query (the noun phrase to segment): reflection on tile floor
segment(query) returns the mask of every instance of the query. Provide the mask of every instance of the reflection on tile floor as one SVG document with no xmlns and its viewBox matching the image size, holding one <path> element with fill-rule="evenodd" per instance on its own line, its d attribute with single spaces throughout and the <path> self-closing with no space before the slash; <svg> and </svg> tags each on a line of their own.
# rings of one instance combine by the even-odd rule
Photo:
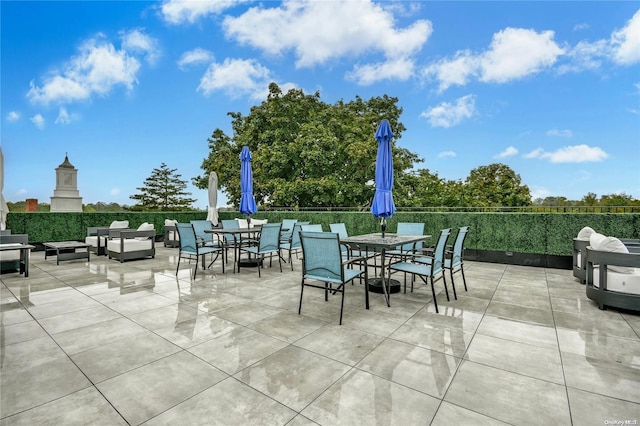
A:
<svg viewBox="0 0 640 426">
<path fill-rule="evenodd" d="M 362 285 L 348 286 L 345 297 L 343 326 L 338 325 L 340 298 L 325 300 L 321 290 L 305 289 L 302 315 L 298 315 L 301 262 L 295 259 L 294 269 L 265 268 L 260 279 L 253 269 L 234 274 L 230 264 L 223 275 L 219 263 L 191 278 L 189 265 L 183 263 L 176 277 L 177 249 L 158 247 L 156 258 L 122 263 L 102 257 L 62 262 L 59 266 L 41 252 L 33 252 L 29 279 L 11 272 L 1 275 L 0 300 L 0 425 L 140 424 L 275 425 L 452 425 L 560 424 L 569 425 L 638 424 L 640 420 L 640 315 L 611 309 L 601 312 L 585 295 L 583 286 L 566 270 L 467 262 L 467 293 L 457 275 L 458 300 L 447 301 L 441 284 L 437 284 L 440 313 L 435 313 L 430 289 L 421 284 L 412 294 L 393 294 L 388 308 L 380 294 L 371 294 L 371 310 L 365 310 Z"/>
</svg>

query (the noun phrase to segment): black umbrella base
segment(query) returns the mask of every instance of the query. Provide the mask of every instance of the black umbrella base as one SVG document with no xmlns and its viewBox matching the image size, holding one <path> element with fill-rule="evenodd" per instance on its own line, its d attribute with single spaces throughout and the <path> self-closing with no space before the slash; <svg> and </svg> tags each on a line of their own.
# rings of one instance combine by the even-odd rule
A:
<svg viewBox="0 0 640 426">
<path fill-rule="evenodd" d="M 368 280 L 369 291 L 371 292 L 383 294 L 384 292 L 382 286 L 382 282 L 381 278 L 374 278 Z M 389 294 L 392 294 L 400 292 L 401 286 L 400 281 L 393 279 L 391 279 L 388 286 Z"/>
<path fill-rule="evenodd" d="M 239 266 L 242 267 L 255 267 L 260 265 L 261 263 L 260 259 L 243 259 L 239 261 Z"/>
</svg>

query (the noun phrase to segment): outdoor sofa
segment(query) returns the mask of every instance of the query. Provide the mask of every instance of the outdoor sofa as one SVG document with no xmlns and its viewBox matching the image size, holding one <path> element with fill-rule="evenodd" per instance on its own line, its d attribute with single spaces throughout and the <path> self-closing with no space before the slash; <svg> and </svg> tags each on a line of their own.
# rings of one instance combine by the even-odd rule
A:
<svg viewBox="0 0 640 426">
<path fill-rule="evenodd" d="M 20 248 L 15 250 L 9 250 L 0 252 L 0 272 L 20 270 L 20 258 L 21 252 Z M 4 232 L 0 237 L 0 246 L 8 247 L 17 246 L 24 244 L 28 244 L 28 234 L 10 234 L 10 232 Z"/>
<path fill-rule="evenodd" d="M 121 221 L 113 221 L 109 227 L 87 227 L 87 235 L 85 238 L 85 243 L 90 245 L 90 250 L 100 256 L 106 254 L 107 240 L 109 235 L 109 231 L 113 229 L 128 229 L 129 223 L 128 219 Z"/>
<path fill-rule="evenodd" d="M 107 252 L 109 259 L 114 258 L 120 261 L 121 263 L 127 260 L 138 259 L 149 257 L 155 258 L 155 230 L 153 224 L 149 224 L 145 222 L 139 226 L 137 230 L 126 229 L 122 230 L 118 229 L 113 229 L 109 231 L 109 237 L 107 241 Z"/>
<path fill-rule="evenodd" d="M 586 293 L 588 298 L 596 302 L 601 310 L 610 307 L 636 311 L 640 311 L 640 247 L 634 245 L 626 246 L 620 239 L 613 237 L 606 237 L 601 234 L 593 233 L 590 238 L 589 246 L 585 248 L 586 260 Z"/>
</svg>

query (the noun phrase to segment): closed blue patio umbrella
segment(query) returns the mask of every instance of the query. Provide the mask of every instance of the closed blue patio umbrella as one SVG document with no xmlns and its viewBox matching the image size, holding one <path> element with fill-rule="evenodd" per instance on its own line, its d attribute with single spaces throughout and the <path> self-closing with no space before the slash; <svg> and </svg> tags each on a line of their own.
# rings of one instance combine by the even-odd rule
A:
<svg viewBox="0 0 640 426">
<path fill-rule="evenodd" d="M 375 183 L 376 189 L 371 207 L 371 211 L 375 217 L 380 217 L 383 237 L 386 229 L 386 218 L 392 217 L 396 209 L 393 199 L 392 191 L 394 178 L 392 152 L 391 151 L 391 140 L 394 136 L 389 121 L 385 119 L 381 121 L 375 134 L 375 137 L 378 142 L 378 148 L 376 160 Z"/>
<path fill-rule="evenodd" d="M 248 215 L 254 214 L 257 210 L 257 207 L 253 193 L 253 181 L 251 161 L 252 158 L 248 146 L 243 146 L 240 156 L 241 164 L 241 196 L 239 209 L 240 213 Z"/>
</svg>

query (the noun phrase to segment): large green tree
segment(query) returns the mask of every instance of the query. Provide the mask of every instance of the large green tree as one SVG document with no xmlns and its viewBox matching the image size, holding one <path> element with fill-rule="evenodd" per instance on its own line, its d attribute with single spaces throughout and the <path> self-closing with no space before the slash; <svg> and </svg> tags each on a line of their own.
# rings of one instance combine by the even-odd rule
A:
<svg viewBox="0 0 640 426">
<path fill-rule="evenodd" d="M 515 173 L 511 168 L 504 164 L 498 163 L 494 163 L 486 166 L 482 166 L 472 170 L 466 179 L 463 186 L 463 201 L 460 205 L 479 207 L 522 206 L 527 206 L 531 204 L 531 194 L 528 186 L 522 184 L 520 175 Z"/>
<path fill-rule="evenodd" d="M 400 182 L 412 189 L 402 206 L 413 207 L 452 207 L 461 205 L 462 195 L 462 182 L 458 181 L 450 181 L 439 177 L 437 173 L 432 173 L 427 169 L 419 169 L 400 177 Z"/>
<path fill-rule="evenodd" d="M 160 167 L 153 169 L 152 173 L 145 181 L 143 186 L 136 188 L 140 192 L 129 197 L 139 202 L 130 208 L 132 210 L 161 211 L 186 210 L 190 209 L 195 200 L 188 197 L 192 194 L 185 191 L 187 186 L 187 182 L 181 179 L 181 175 L 176 173 L 176 169 L 169 169 L 165 163 L 162 163 Z"/>
<path fill-rule="evenodd" d="M 395 145 L 405 128 L 399 120 L 402 110 L 397 105 L 398 99 L 386 96 L 370 98 L 367 102 L 359 97 L 349 102 L 340 101 L 332 105 L 321 101 L 319 92 L 306 96 L 302 90 L 293 89 L 284 94 L 276 83 L 271 83 L 267 100 L 251 109 L 249 114 L 231 113 L 233 135 L 229 136 L 219 129 L 215 129 L 208 141 L 211 154 L 202 163 L 203 175 L 194 179 L 193 183 L 200 188 L 206 188 L 209 171 L 217 171 L 220 187 L 224 190 L 232 204 L 238 205 L 240 197 L 240 164 L 239 155 L 244 145 L 251 149 L 254 183 L 254 194 L 258 204 L 265 206 L 322 207 L 349 206 L 369 206 L 375 189 L 370 183 L 374 180 L 377 145 L 374 134 L 378 124 L 383 118 L 388 119 L 395 134 L 392 145 L 396 183 L 393 193 L 400 206 L 410 193 L 410 186 L 403 181 L 404 171 L 413 167 L 414 163 L 421 161 L 417 155 Z"/>
</svg>

